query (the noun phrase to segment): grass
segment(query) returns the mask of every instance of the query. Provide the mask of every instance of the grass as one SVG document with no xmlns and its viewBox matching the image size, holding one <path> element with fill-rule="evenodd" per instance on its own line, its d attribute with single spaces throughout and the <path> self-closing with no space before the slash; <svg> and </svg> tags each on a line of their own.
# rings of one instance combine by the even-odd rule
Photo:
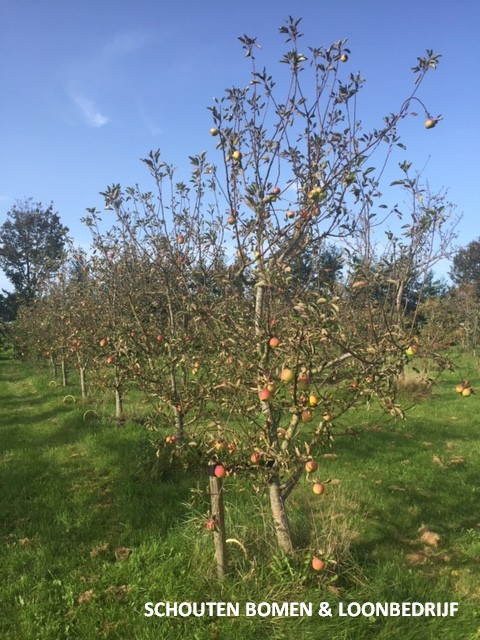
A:
<svg viewBox="0 0 480 640">
<path fill-rule="evenodd" d="M 203 527 L 208 501 L 204 474 L 171 470 L 160 477 L 149 472 L 145 430 L 133 421 L 120 426 L 91 414 L 84 420 L 86 405 L 65 399 L 65 389 L 49 386 L 49 376 L 32 373 L 28 366 L 5 358 L 0 361 L 0 582 L 1 639 L 173 639 L 179 638 L 244 640 L 268 633 L 270 638 L 395 639 L 473 640 L 480 637 L 480 449 L 479 394 L 464 400 L 452 390 L 458 380 L 467 379 L 480 388 L 478 365 L 462 356 L 462 371 L 447 374 L 409 413 L 408 420 L 364 433 L 360 438 L 339 437 L 335 443 L 335 455 L 321 461 L 322 479 L 330 478 L 326 497 L 315 497 L 304 480 L 289 499 L 292 525 L 300 553 L 293 564 L 275 550 L 265 497 L 232 478 L 226 481 L 228 533 L 246 548 L 231 542 L 232 572 L 223 584 L 216 579 L 211 536 Z M 331 602 L 333 617 L 271 618 L 252 617 L 176 618 L 146 618 L 143 614 L 146 601 Z M 460 611 L 454 618 L 338 617 L 336 613 L 338 602 L 459 601 Z M 319 548 L 340 561 L 318 576 L 309 569 L 307 548 Z M 365 411 L 353 416 L 357 425 L 375 424 Z M 410 380 L 403 392 L 417 402 Z M 126 399 L 131 411 L 135 396 Z"/>
</svg>

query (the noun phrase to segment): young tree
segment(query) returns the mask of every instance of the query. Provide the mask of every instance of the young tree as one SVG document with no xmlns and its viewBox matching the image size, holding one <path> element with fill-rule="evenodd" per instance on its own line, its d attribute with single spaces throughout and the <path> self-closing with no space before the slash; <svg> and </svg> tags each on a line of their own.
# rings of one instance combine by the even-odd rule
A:
<svg viewBox="0 0 480 640">
<path fill-rule="evenodd" d="M 53 212 L 53 204 L 46 206 L 30 199 L 17 202 L 7 214 L 7 219 L 0 228 L 0 266 L 15 288 L 16 305 L 23 302 L 29 303 L 35 298 L 44 280 L 59 267 L 63 259 L 68 230 L 61 222 L 58 213 Z"/>
</svg>

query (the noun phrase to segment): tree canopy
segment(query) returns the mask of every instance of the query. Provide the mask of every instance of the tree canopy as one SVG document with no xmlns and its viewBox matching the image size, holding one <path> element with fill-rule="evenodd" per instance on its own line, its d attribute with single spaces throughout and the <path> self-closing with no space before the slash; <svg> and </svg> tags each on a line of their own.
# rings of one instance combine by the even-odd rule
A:
<svg viewBox="0 0 480 640">
<path fill-rule="evenodd" d="M 0 266 L 14 287 L 14 296 L 18 302 L 29 302 L 35 298 L 43 281 L 53 272 L 57 269 L 64 256 L 65 245 L 67 238 L 68 228 L 61 223 L 58 213 L 54 212 L 52 203 L 46 207 L 41 202 L 35 203 L 30 198 L 23 201 L 18 201 L 7 214 L 7 219 L 0 228 Z"/>
<path fill-rule="evenodd" d="M 450 273 L 451 280 L 457 285 L 461 285 L 468 284 L 473 285 L 478 296 L 480 297 L 480 238 L 471 242 L 463 248 L 459 250 L 453 259 L 453 263 Z"/>
</svg>

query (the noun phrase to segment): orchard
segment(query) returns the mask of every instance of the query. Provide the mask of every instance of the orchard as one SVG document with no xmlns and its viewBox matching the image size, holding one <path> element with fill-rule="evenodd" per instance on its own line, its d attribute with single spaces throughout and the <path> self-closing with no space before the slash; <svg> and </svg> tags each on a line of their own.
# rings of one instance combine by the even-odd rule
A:
<svg viewBox="0 0 480 640">
<path fill-rule="evenodd" d="M 191 173 L 185 180 L 155 149 L 142 160 L 151 177 L 147 190 L 113 184 L 102 193 L 106 213 L 90 208 L 83 220 L 92 232 L 92 248 L 84 254 L 73 248 L 62 270 L 45 283 L 41 295 L 30 308 L 21 309 L 15 330 L 16 351 L 61 364 L 65 386 L 68 367 L 79 369 L 82 395 L 86 399 L 93 387 L 114 395 L 116 419 L 124 420 L 130 389 L 141 390 L 152 409 L 155 449 L 164 464 L 181 464 L 188 474 L 192 456 L 204 470 L 213 502 L 203 530 L 214 536 L 219 576 L 228 573 L 223 488 L 245 482 L 268 500 L 277 546 L 287 557 L 296 554 L 288 509 L 299 483 L 311 483 L 312 500 L 329 501 L 320 457 L 334 449 L 337 438 L 352 436 L 351 422 L 357 408 L 379 407 L 388 421 L 404 418 L 404 408 L 397 400 L 397 387 L 406 367 L 427 357 L 443 364 L 438 346 L 444 337 L 419 326 L 421 285 L 434 265 L 447 254 L 452 235 L 444 194 L 432 194 L 406 159 L 401 124 L 419 104 L 429 130 L 442 119 L 431 116 L 418 96 L 426 74 L 437 67 L 439 56 L 430 51 L 415 64 L 411 93 L 372 130 L 364 130 L 356 115 L 364 79 L 348 67 L 352 56 L 346 41 L 310 48 L 303 45 L 299 20 L 290 19 L 280 30 L 286 44 L 277 82 L 257 59 L 256 38 L 240 38 L 250 69 L 250 83 L 227 90 L 211 107 L 213 150 L 190 157 Z M 397 179 L 387 186 L 382 183 L 385 165 L 398 157 Z M 327 573 L 329 562 L 315 555 L 310 563 L 315 572 Z M 385 192 L 407 201 L 402 207 L 385 200 Z M 380 248 L 373 240 L 380 228 L 385 234 Z M 328 268 L 330 256 L 338 255 L 336 270 Z M 388 224 L 393 217 L 401 219 L 401 230 Z"/>
</svg>

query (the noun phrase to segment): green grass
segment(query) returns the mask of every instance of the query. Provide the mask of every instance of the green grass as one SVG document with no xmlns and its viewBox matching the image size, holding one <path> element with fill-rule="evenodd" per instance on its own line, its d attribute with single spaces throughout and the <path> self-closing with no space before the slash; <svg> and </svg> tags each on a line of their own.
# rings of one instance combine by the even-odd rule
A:
<svg viewBox="0 0 480 640">
<path fill-rule="evenodd" d="M 49 385 L 49 375 L 33 374 L 27 365 L 6 359 L 0 360 L 0 576 L 0 638 L 55 640 L 75 638 L 176 639 L 250 639 L 267 633 L 270 638 L 397 639 L 473 640 L 480 637 L 480 393 L 464 400 L 452 391 L 456 381 L 467 378 L 480 390 L 478 366 L 463 357 L 461 372 L 446 374 L 430 396 L 412 408 L 407 420 L 363 434 L 360 438 L 338 437 L 334 449 L 336 456 L 321 460 L 321 478 L 331 478 L 326 497 L 315 497 L 304 479 L 288 501 L 299 553 L 291 564 L 275 550 L 265 497 L 231 477 L 225 481 L 228 535 L 244 544 L 247 557 L 237 544 L 231 542 L 232 572 L 222 584 L 216 579 L 211 535 L 202 527 L 208 507 L 205 475 L 194 471 L 185 474 L 180 468 L 161 475 L 149 473 L 146 431 L 133 421 L 122 425 L 83 414 L 90 405 L 63 401 L 66 391 Z M 335 614 L 338 602 L 460 601 L 460 612 L 453 618 L 295 618 L 144 618 L 145 601 L 227 601 L 246 602 L 329 601 Z M 321 575 L 312 574 L 308 566 L 309 549 L 320 547 L 340 562 Z M 367 412 L 358 412 L 352 416 L 358 426 L 373 421 Z M 127 410 L 135 414 L 135 397 L 127 397 Z"/>
</svg>

